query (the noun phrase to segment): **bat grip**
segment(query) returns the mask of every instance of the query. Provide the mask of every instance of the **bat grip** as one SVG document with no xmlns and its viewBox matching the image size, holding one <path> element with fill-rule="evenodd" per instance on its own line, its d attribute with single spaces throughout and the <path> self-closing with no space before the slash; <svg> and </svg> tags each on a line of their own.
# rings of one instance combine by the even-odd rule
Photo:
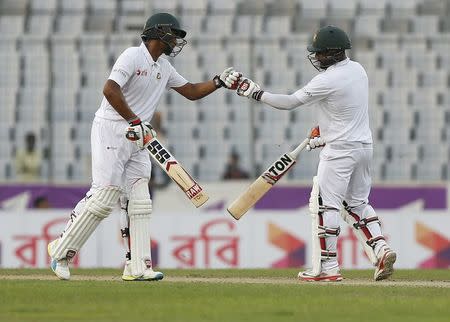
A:
<svg viewBox="0 0 450 322">
<path fill-rule="evenodd" d="M 295 148 L 291 153 L 291 154 L 293 158 L 297 158 L 301 151 L 306 147 L 309 142 L 310 139 L 309 138 L 305 138 L 305 140 L 300 143 L 300 145 Z"/>
</svg>

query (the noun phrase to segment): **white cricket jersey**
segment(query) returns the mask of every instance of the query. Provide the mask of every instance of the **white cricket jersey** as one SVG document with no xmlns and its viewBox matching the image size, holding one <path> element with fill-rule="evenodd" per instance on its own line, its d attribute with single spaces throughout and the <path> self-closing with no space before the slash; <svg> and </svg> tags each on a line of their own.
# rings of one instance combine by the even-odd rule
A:
<svg viewBox="0 0 450 322">
<path fill-rule="evenodd" d="M 315 104 L 319 107 L 318 112 L 318 124 L 320 128 L 321 135 L 327 143 L 335 141 L 344 141 L 368 143 L 372 143 L 372 137 L 369 125 L 368 104 L 368 77 L 363 67 L 358 63 L 347 58 L 346 60 L 336 63 L 314 77 L 306 86 L 294 93 L 302 104 Z"/>
<path fill-rule="evenodd" d="M 121 88 L 126 101 L 134 113 L 144 121 L 150 121 L 165 89 L 175 88 L 185 85 L 188 81 L 179 74 L 166 58 L 159 57 L 155 63 L 143 42 L 139 47 L 131 47 L 125 50 L 118 58 L 113 67 L 109 78 L 118 84 Z M 101 118 L 113 120 L 123 120 L 122 116 L 113 108 L 104 96 L 101 105 L 95 115 Z"/>
</svg>

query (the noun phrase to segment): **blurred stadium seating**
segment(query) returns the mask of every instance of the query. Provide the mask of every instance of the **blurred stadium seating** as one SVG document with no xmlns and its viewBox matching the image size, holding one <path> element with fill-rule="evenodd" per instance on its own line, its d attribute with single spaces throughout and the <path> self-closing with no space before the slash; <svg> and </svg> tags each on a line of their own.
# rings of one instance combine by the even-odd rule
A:
<svg viewBox="0 0 450 322">
<path fill-rule="evenodd" d="M 261 84 L 267 90 L 290 93 L 304 85 L 316 72 L 306 58 L 306 46 L 315 29 L 327 24 L 335 24 L 349 32 L 354 46 L 348 55 L 365 66 L 370 80 L 370 114 L 375 143 L 373 168 L 374 182 L 433 182 L 449 180 L 450 98 L 450 0 L 274 0 L 268 1 L 172 0 L 0 0 L 0 104 L 1 108 L 0 179 L 8 181 L 15 181 L 13 157 L 26 132 L 31 129 L 37 134 L 39 147 L 46 151 L 43 180 L 57 183 L 90 181 L 90 123 L 101 101 L 103 85 L 115 59 L 126 47 L 140 44 L 139 33 L 147 17 L 156 12 L 167 11 L 177 16 L 188 33 L 188 46 L 171 62 L 183 76 L 193 82 L 208 80 L 227 66 L 234 66 Z M 221 90 L 200 101 L 190 102 L 171 90 L 159 104 L 169 144 L 177 158 L 202 181 L 220 180 L 229 151 L 233 148 L 240 152 L 242 167 L 255 175 L 287 148 L 296 144 L 314 124 L 314 107 L 288 113 L 272 110 L 238 97 L 234 93 Z M 317 153 L 305 155 L 303 164 L 290 174 L 290 180 L 310 180 L 317 160 Z"/>
</svg>

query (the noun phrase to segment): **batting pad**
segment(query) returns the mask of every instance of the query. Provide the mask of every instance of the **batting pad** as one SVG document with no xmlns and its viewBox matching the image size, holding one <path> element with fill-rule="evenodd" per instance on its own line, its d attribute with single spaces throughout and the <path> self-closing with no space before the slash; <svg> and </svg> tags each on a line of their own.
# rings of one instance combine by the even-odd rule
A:
<svg viewBox="0 0 450 322">
<path fill-rule="evenodd" d="M 54 259 L 59 260 L 65 258 L 70 259 L 74 257 L 75 255 L 84 244 L 102 220 L 109 216 L 117 202 L 120 194 L 120 188 L 111 186 L 102 189 L 96 192 L 88 198 L 82 211 L 59 240 L 57 244 L 51 250 L 50 256 Z"/>
<path fill-rule="evenodd" d="M 152 210 L 152 203 L 148 188 L 148 180 L 140 179 L 132 186 L 130 194 L 128 208 L 130 239 L 131 263 L 131 275 L 138 277 L 144 275 L 145 268 L 151 267 L 150 229 L 150 218 Z"/>
<path fill-rule="evenodd" d="M 351 226 L 357 238 L 362 245 L 367 256 L 371 262 L 374 266 L 378 264 L 378 259 L 374 250 L 371 246 L 368 245 L 369 238 L 367 237 L 361 229 L 357 229 L 355 226 L 358 222 L 346 209 L 342 208 L 340 211 L 340 214 L 344 221 Z M 361 215 L 362 219 L 373 217 L 377 218 L 377 221 L 367 225 L 367 227 L 373 236 L 382 236 L 381 231 L 381 227 L 375 212 L 373 208 L 369 205 L 366 205 L 363 211 L 364 217 Z M 372 229 L 368 228 L 371 227 Z"/>
</svg>

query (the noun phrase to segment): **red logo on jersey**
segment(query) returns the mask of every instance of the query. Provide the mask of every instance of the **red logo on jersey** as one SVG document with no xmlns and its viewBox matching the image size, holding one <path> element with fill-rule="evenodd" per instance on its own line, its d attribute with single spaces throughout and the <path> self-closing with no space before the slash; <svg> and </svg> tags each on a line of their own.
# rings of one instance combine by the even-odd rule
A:
<svg viewBox="0 0 450 322">
<path fill-rule="evenodd" d="M 136 75 L 139 76 L 147 76 L 147 70 L 142 70 L 138 69 L 136 72 Z"/>
</svg>

